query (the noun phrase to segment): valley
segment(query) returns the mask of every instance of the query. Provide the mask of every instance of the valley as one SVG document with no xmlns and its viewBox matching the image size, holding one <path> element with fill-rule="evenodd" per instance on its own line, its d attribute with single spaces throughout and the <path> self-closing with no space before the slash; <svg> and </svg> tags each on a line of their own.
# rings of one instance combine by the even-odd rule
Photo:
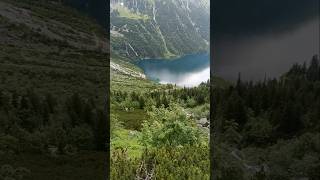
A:
<svg viewBox="0 0 320 180">
<path fill-rule="evenodd" d="M 110 44 L 111 50 L 111 179 L 133 179 L 137 178 L 146 179 L 178 179 L 183 176 L 189 179 L 209 179 L 209 108 L 209 58 L 207 53 L 209 49 L 209 1 L 176 0 L 145 0 L 123 1 L 111 0 L 110 32 L 111 36 Z"/>
</svg>

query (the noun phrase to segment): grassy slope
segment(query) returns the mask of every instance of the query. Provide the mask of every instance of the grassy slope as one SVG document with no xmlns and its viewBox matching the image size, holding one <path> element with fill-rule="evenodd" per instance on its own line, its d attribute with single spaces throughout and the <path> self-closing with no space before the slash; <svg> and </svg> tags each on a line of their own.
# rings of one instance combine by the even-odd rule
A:
<svg viewBox="0 0 320 180">
<path fill-rule="evenodd" d="M 144 14 L 136 13 L 131 12 L 128 8 L 125 7 L 120 5 L 116 5 L 115 9 L 117 9 L 119 13 L 119 16 L 123 18 L 133 19 L 134 20 L 146 20 L 150 18 L 150 17 Z"/>
<path fill-rule="evenodd" d="M 46 4 L 21 1 L 0 2 L 3 7 L 0 18 L 1 26 L 1 37 L 6 40 L 0 42 L 1 50 L 0 54 L 1 64 L 0 72 L 2 79 L 1 88 L 12 90 L 22 87 L 20 89 L 33 87 L 41 92 L 50 91 L 58 94 L 63 93 L 63 94 L 78 91 L 90 95 L 95 93 L 104 91 L 107 77 L 106 70 L 108 66 L 106 50 L 105 45 L 101 44 L 104 40 L 102 34 L 103 30 L 93 23 L 90 22 L 88 18 L 84 18 L 79 14 L 70 9 L 57 4 L 46 3 Z M 23 11 L 28 18 L 17 20 L 13 17 L 19 15 L 19 11 Z M 96 88 L 96 92 L 90 91 Z M 4 13 L 8 11 L 11 13 Z M 85 84 L 86 88 L 82 85 Z"/>
<path fill-rule="evenodd" d="M 105 42 L 106 32 L 91 19 L 80 14 L 74 10 L 61 5 L 61 4 L 44 1 L 41 2 L 32 0 L 0 0 L 0 49 L 0 89 L 3 91 L 14 91 L 23 92 L 29 88 L 33 88 L 37 93 L 42 94 L 49 92 L 63 99 L 72 93 L 78 92 L 85 97 L 94 96 L 96 101 L 103 103 L 103 98 L 105 94 L 107 79 L 108 60 L 107 48 Z M 107 155 L 103 152 L 83 152 L 71 157 L 60 156 L 55 158 L 45 155 L 25 154 L 21 154 L 9 156 L 1 156 L 0 165 L 6 164 L 10 164 L 16 168 L 22 166 L 28 168 L 31 172 L 27 178 L 30 179 L 103 179 L 105 172 L 105 163 L 104 159 Z"/>
</svg>

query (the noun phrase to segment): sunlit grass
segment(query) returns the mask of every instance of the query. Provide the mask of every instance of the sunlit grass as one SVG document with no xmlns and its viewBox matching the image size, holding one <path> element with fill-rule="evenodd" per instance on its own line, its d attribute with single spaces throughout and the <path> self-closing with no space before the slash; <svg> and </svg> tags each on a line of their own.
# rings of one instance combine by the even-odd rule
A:
<svg viewBox="0 0 320 180">
<path fill-rule="evenodd" d="M 111 153 L 112 153 L 114 149 L 121 148 L 123 148 L 127 150 L 127 153 L 128 157 L 133 158 L 139 158 L 141 155 L 143 151 L 143 146 L 139 144 L 139 138 L 140 132 L 136 131 L 128 130 L 120 128 L 114 132 L 114 137 L 111 142 Z"/>
<path fill-rule="evenodd" d="M 116 5 L 115 8 L 116 9 L 118 10 L 119 14 L 120 17 L 136 20 L 148 20 L 149 18 L 149 16 L 144 14 L 133 12 L 127 8 L 121 5 Z"/>
</svg>

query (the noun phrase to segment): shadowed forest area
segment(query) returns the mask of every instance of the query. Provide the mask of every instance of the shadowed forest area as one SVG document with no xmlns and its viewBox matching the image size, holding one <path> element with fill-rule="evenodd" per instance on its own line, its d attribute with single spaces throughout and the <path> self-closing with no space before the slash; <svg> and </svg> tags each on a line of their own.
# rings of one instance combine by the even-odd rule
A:
<svg viewBox="0 0 320 180">
<path fill-rule="evenodd" d="M 107 113 L 105 109 L 105 97 L 108 87 L 108 51 L 106 43 L 107 31 L 89 17 L 82 13 L 57 1 L 17 0 L 0 0 L 0 115 L 0 179 L 84 179 L 105 179 L 107 163 L 106 147 L 108 138 Z"/>
<path fill-rule="evenodd" d="M 213 117 L 213 127 L 211 133 L 214 166 L 212 167 L 213 176 L 217 179 L 255 179 L 259 180 L 264 179 L 282 180 L 289 179 L 320 179 L 319 171 L 320 145 L 320 76 L 319 58 L 316 54 L 309 63 L 299 64 L 294 64 L 288 72 L 284 74 L 278 79 L 269 79 L 266 77 L 264 81 L 254 82 L 242 81 L 239 74 L 238 81 L 233 85 L 227 88 L 214 88 L 212 92 L 214 108 L 212 113 Z"/>
</svg>

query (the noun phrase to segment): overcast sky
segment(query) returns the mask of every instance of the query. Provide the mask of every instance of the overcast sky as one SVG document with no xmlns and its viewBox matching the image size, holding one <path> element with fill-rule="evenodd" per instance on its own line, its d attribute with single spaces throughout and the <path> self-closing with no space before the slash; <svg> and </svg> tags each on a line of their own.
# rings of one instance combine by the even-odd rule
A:
<svg viewBox="0 0 320 180">
<path fill-rule="evenodd" d="M 238 0 L 216 0 L 212 3 L 212 16 L 213 22 L 212 26 L 214 34 L 212 35 L 214 43 L 212 47 L 214 56 L 213 65 L 213 72 L 217 75 L 229 80 L 235 80 L 240 72 L 243 79 L 252 80 L 264 79 L 265 74 L 269 77 L 278 77 L 289 69 L 293 63 L 298 63 L 309 62 L 314 54 L 319 54 L 319 0 L 310 0 L 306 1 L 302 0 Z"/>
</svg>

